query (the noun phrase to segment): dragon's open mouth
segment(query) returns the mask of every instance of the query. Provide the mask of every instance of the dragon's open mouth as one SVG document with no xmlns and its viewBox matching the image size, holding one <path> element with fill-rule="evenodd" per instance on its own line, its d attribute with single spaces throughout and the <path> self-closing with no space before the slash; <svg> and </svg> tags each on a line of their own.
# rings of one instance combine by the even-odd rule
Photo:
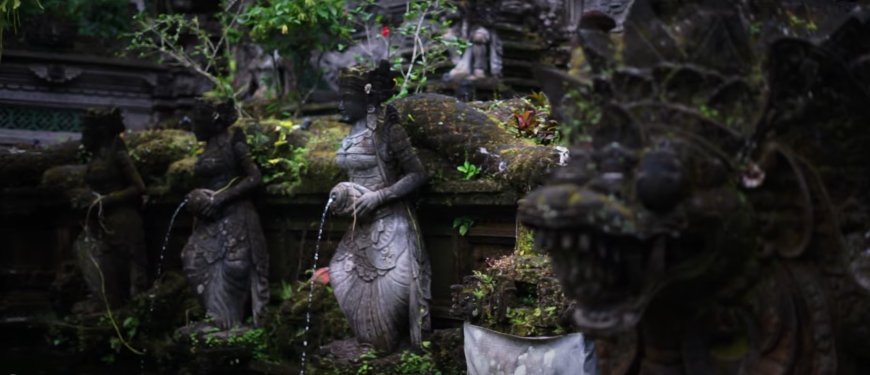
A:
<svg viewBox="0 0 870 375">
<path fill-rule="evenodd" d="M 536 248 L 548 253 L 552 259 L 553 270 L 560 281 L 567 296 L 575 300 L 574 323 L 587 330 L 610 332 L 630 329 L 640 321 L 647 307 L 660 291 L 677 280 L 696 276 L 708 269 L 716 253 L 706 247 L 711 239 L 705 226 L 687 227 L 684 215 L 678 210 L 663 214 L 654 213 L 616 198 L 570 184 L 559 184 L 545 187 L 529 194 L 520 205 L 520 221 L 535 230 Z"/>
<path fill-rule="evenodd" d="M 566 287 L 566 291 L 577 303 L 575 322 L 585 328 L 600 330 L 617 330 L 630 327 L 636 324 L 666 271 L 667 249 L 675 240 L 665 235 L 656 236 L 652 239 L 644 240 L 629 236 L 617 236 L 603 233 L 593 227 L 579 227 L 567 229 L 554 230 L 536 227 L 536 247 L 546 251 L 553 257 L 554 270 Z"/>
</svg>

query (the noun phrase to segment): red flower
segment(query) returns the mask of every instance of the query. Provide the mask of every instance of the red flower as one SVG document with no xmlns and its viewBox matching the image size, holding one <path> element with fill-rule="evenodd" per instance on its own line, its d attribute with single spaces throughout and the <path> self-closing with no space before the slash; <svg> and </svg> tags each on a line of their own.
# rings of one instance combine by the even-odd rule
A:
<svg viewBox="0 0 870 375">
<path fill-rule="evenodd" d="M 381 34 L 384 38 L 389 37 L 390 31 L 389 27 L 385 25 L 382 26 Z"/>
<path fill-rule="evenodd" d="M 329 277 L 329 268 L 327 267 L 322 267 L 324 268 L 320 268 L 315 271 L 313 276 L 311 280 L 324 285 L 328 285 L 330 280 Z"/>
</svg>

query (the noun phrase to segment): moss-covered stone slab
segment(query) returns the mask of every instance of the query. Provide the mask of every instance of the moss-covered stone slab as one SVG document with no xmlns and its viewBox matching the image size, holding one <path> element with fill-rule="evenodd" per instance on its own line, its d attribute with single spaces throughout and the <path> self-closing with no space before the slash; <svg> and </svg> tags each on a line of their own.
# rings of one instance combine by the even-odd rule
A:
<svg viewBox="0 0 870 375">
<path fill-rule="evenodd" d="M 126 134 L 124 138 L 128 148 L 130 156 L 147 185 L 161 182 L 169 166 L 176 161 L 196 154 L 197 141 L 192 133 L 183 130 L 167 129 L 165 130 L 148 130 Z"/>
<path fill-rule="evenodd" d="M 19 151 L 0 150 L 0 188 L 16 187 L 38 186 L 41 180 L 43 172 L 54 166 L 77 163 L 79 159 L 78 142 L 65 142 L 42 149 L 25 150 Z"/>
<path fill-rule="evenodd" d="M 442 157 L 457 165 L 468 161 L 482 168 L 484 173 L 503 180 L 516 187 L 525 188 L 539 184 L 547 171 L 557 165 L 558 155 L 552 147 L 537 145 L 531 140 L 516 137 L 501 125 L 501 118 L 488 114 L 469 104 L 461 102 L 452 97 L 435 94 L 422 94 L 394 101 L 393 105 L 399 110 L 401 120 L 416 147 L 434 150 Z M 508 117 L 502 113 L 501 117 Z"/>
<path fill-rule="evenodd" d="M 511 195 L 537 185 L 548 170 L 556 165 L 558 156 L 552 147 L 536 145 L 534 141 L 516 136 L 505 124 L 513 119 L 514 112 L 528 110 L 528 101 L 516 99 L 470 104 L 443 95 L 425 94 L 402 99 L 394 103 L 401 113 L 402 123 L 406 128 L 431 179 L 422 196 L 433 195 L 433 204 L 453 204 L 438 196 L 453 194 Z M 243 120 L 237 125 L 247 136 L 264 176 L 264 190 L 269 197 L 322 196 L 344 178 L 344 172 L 335 164 L 335 152 L 350 129 L 335 116 L 312 117 L 309 126 L 303 129 L 296 120 Z M 194 188 L 193 171 L 199 146 L 191 132 L 181 130 L 163 129 L 128 133 L 123 136 L 131 156 L 145 181 L 152 199 L 180 196 Z M 0 155 L 0 187 L 43 187 L 53 191 L 65 191 L 85 186 L 80 174 L 85 161 L 75 141 L 45 149 Z M 482 169 L 481 175 L 468 176 L 456 169 L 467 161 Z M 512 205 L 517 199 L 509 197 L 499 202 Z"/>
</svg>

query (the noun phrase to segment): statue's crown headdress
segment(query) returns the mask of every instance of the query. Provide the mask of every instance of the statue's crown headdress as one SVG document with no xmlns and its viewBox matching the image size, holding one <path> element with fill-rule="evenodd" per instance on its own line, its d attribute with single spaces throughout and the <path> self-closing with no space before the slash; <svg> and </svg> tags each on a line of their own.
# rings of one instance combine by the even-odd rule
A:
<svg viewBox="0 0 870 375">
<path fill-rule="evenodd" d="M 125 130 L 122 113 L 118 108 L 102 109 L 93 108 L 88 110 L 82 115 L 81 124 L 82 128 L 91 128 L 96 129 L 111 135 L 119 134 Z"/>
<path fill-rule="evenodd" d="M 225 128 L 235 123 L 238 118 L 238 111 L 236 110 L 235 101 L 232 99 L 222 100 L 224 101 L 205 99 L 198 99 L 194 106 L 194 117 L 196 121 L 204 121 L 213 123 L 221 128 Z"/>
<path fill-rule="evenodd" d="M 394 94 L 395 84 L 394 77 L 388 61 L 382 59 L 377 68 L 371 70 L 364 66 L 353 66 L 342 69 L 339 76 L 339 85 L 342 89 L 349 90 L 363 94 L 371 101 L 381 102 L 389 98 Z"/>
</svg>

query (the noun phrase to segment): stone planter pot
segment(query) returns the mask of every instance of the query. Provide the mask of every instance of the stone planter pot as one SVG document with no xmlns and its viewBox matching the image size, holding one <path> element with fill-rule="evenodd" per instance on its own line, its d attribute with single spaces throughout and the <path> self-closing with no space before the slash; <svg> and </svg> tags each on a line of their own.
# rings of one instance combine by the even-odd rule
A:
<svg viewBox="0 0 870 375">
<path fill-rule="evenodd" d="M 593 343 L 584 339 L 583 335 L 579 333 L 550 337 L 520 337 L 498 332 L 474 325 L 466 322 L 463 327 L 465 353 L 468 375 L 501 374 L 552 375 L 559 374 L 594 375 L 598 373 Z"/>
</svg>

